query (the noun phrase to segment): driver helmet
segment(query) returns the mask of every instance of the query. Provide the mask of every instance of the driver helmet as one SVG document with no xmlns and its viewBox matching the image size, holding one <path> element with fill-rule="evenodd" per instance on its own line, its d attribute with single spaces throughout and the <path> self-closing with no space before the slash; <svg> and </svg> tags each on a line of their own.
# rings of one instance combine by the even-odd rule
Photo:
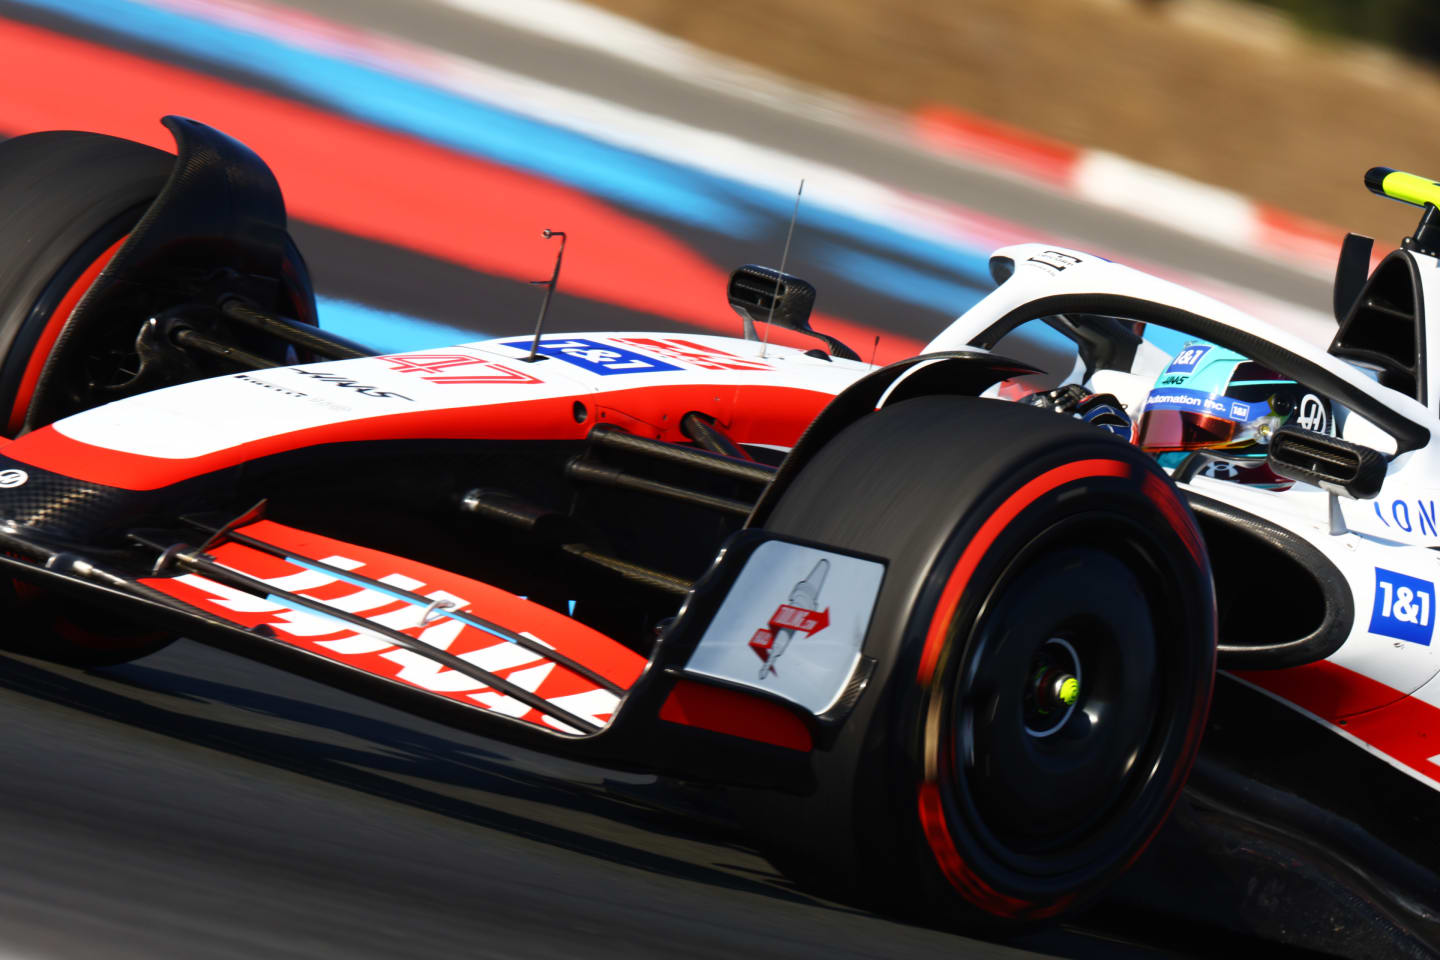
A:
<svg viewBox="0 0 1440 960">
<path fill-rule="evenodd" d="M 1205 341 L 1189 341 L 1159 376 L 1141 411 L 1137 443 L 1168 469 L 1176 467 L 1194 452 L 1207 451 L 1213 455 L 1199 474 L 1278 488 L 1288 488 L 1290 482 L 1271 472 L 1265 462 L 1270 436 L 1287 422 L 1320 433 L 1334 433 L 1330 402 L 1299 383 L 1237 353 Z"/>
</svg>

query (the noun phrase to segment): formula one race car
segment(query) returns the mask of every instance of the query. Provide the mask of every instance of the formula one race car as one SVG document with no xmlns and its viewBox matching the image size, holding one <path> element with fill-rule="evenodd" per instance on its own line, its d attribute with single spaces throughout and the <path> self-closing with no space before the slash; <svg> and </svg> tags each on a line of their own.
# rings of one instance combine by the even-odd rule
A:
<svg viewBox="0 0 1440 960">
<path fill-rule="evenodd" d="M 1439 733 L 1440 663 L 1431 656 L 1437 580 L 1437 395 L 1425 343 L 1436 290 L 1432 219 L 1368 278 L 1368 246 L 1348 241 L 1337 293 L 1343 323 L 1327 351 L 1175 285 L 1087 254 L 1030 244 L 1001 249 L 990 262 L 999 287 L 912 358 L 877 370 L 807 323 L 813 287 L 773 269 L 741 267 L 728 290 L 749 337 L 546 333 L 383 357 L 320 330 L 303 260 L 288 236 L 279 186 L 258 156 L 209 126 L 167 117 L 179 156 L 95 133 L 41 132 L 0 143 L 0 410 L 12 438 L 0 446 L 0 552 L 10 648 L 82 666 L 123 663 L 185 635 L 486 735 L 583 760 L 726 785 L 756 842 L 787 872 L 853 899 L 937 922 L 999 927 L 1060 916 L 1091 900 L 1139 858 L 1179 795 L 1204 732 L 1217 661 L 1431 784 L 1440 770 L 1416 744 Z M 813 337 L 821 350 L 768 345 L 754 338 L 757 322 Z M 1440 199 L 1440 187 L 1391 173 L 1382 186 L 1397 197 Z"/>
</svg>

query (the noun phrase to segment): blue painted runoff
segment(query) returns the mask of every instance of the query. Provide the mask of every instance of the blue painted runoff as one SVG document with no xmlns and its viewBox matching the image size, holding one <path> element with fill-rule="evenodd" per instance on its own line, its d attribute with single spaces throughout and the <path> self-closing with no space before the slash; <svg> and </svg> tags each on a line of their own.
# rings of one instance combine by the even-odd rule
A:
<svg viewBox="0 0 1440 960">
<path fill-rule="evenodd" d="M 553 179 L 630 208 L 739 239 L 757 238 L 789 217 L 793 198 L 788 188 L 769 190 L 658 158 L 642 155 L 371 66 L 321 54 L 276 38 L 226 26 L 131 0 L 12 0 L 181 54 L 263 78 L 347 115 L 503 165 Z M 874 222 L 829 208 L 801 205 L 801 227 L 826 231 L 872 249 L 865 272 L 846 279 L 882 291 L 902 288 L 915 273 L 914 266 L 893 263 L 877 253 L 890 253 L 984 282 L 987 251 Z"/>
</svg>

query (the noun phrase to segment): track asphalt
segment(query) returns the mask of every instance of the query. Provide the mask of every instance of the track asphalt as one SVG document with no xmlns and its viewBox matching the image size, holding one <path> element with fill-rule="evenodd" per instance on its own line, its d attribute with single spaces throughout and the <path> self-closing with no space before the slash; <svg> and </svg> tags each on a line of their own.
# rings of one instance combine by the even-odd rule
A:
<svg viewBox="0 0 1440 960">
<path fill-rule="evenodd" d="M 6 774 L 0 825 L 0 956 L 142 958 L 714 957 L 999 958 L 1032 956 L 1121 957 L 1158 955 L 1104 939 L 1054 930 L 1009 948 L 903 925 L 809 897 L 793 888 L 735 835 L 714 795 L 645 777 L 585 767 L 503 747 L 183 641 L 139 663 L 87 673 L 12 656 L 0 657 L 0 767 Z"/>
</svg>

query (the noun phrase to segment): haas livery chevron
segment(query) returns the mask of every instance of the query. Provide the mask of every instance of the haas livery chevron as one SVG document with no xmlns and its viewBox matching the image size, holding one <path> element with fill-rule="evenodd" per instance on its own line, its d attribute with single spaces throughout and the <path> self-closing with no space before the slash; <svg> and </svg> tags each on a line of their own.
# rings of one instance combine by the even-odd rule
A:
<svg viewBox="0 0 1440 960">
<path fill-rule="evenodd" d="M 1440 784 L 1440 552 L 1440 283 L 1440 235 L 1431 218 L 1371 272 L 1369 240 L 1347 240 L 1335 287 L 1336 326 L 1323 347 L 1185 288 L 1084 252 L 1028 243 L 998 250 L 989 263 L 996 288 L 909 359 L 877 368 L 809 320 L 815 288 L 764 266 L 737 268 L 726 292 L 740 335 L 552 331 L 381 356 L 323 330 L 274 175 L 246 146 L 198 122 L 170 116 L 177 154 L 93 133 L 38 133 L 0 142 L 0 399 L 10 428 L 0 447 L 0 596 L 10 620 L 5 643 L 27 654 L 90 667 L 132 661 L 180 638 L 215 645 L 483 735 L 578 759 L 723 786 L 751 840 L 784 867 L 864 906 L 982 930 L 1053 921 L 1110 892 L 1158 897 L 1190 873 L 1167 849 L 1251 858 L 1230 874 L 1313 881 L 1302 895 L 1267 900 L 1275 936 L 1312 948 L 1362 955 L 1348 930 L 1399 950 L 1435 947 L 1440 836 L 1429 830 Z M 1434 182 L 1376 169 L 1372 189 L 1420 205 L 1440 203 Z M 1253 916 L 1220 895 L 1176 894 L 1170 906 L 1224 918 Z M 1382 904 L 1386 924 L 1326 912 L 1357 900 Z M 1160 832 L 1171 809 L 1189 847 Z"/>
</svg>

